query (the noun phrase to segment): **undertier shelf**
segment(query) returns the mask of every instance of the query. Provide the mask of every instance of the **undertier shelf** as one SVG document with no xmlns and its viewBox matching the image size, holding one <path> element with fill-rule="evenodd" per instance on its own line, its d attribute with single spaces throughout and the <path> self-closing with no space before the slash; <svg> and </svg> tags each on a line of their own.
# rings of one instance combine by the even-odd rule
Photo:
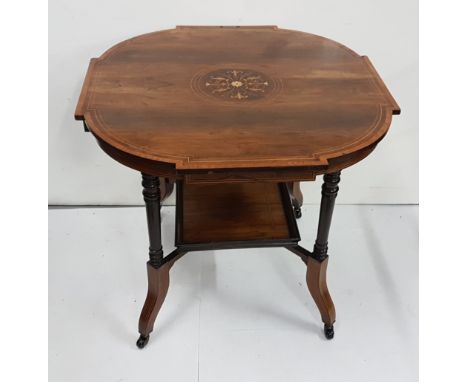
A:
<svg viewBox="0 0 468 382">
<path fill-rule="evenodd" d="M 243 183 L 221 184 L 187 184 L 180 181 L 177 185 L 176 241 L 178 247 L 194 250 L 198 249 L 231 248 L 294 245 L 301 239 L 294 216 L 290 197 L 286 185 L 282 183 Z"/>
</svg>

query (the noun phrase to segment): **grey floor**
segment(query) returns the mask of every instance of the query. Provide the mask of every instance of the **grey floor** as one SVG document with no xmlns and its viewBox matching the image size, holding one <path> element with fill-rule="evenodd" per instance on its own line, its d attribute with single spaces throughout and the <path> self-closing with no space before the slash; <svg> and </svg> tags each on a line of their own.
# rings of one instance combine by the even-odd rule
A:
<svg viewBox="0 0 468 382">
<path fill-rule="evenodd" d="M 330 237 L 328 283 L 337 311 L 336 334 L 332 342 L 324 339 L 320 317 L 305 284 L 305 266 L 294 254 L 280 248 L 195 252 L 189 253 L 172 267 L 170 289 L 148 345 L 143 351 L 136 348 L 138 317 L 146 292 L 147 241 L 144 208 L 97 208 L 53 209 L 49 211 L 49 370 L 51 382 L 153 381 L 248 382 L 276 381 L 391 382 L 417 381 L 418 343 L 418 208 L 414 206 L 359 206 L 337 205 Z M 304 246 L 312 249 L 316 228 L 318 206 L 306 205 L 299 223 Z M 163 207 L 162 212 L 165 251 L 173 249 L 175 207 Z"/>
</svg>

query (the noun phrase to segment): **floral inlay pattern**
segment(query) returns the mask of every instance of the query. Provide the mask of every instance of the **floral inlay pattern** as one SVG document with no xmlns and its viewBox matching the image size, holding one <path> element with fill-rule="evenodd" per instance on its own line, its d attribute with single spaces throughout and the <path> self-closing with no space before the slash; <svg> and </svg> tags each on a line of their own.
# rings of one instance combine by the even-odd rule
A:
<svg viewBox="0 0 468 382">
<path fill-rule="evenodd" d="M 263 97 L 273 89 L 273 81 L 264 74 L 251 70 L 223 69 L 208 73 L 200 78 L 199 83 L 199 88 L 204 92 L 218 98 L 240 102 L 242 101 L 259 99 Z"/>
</svg>

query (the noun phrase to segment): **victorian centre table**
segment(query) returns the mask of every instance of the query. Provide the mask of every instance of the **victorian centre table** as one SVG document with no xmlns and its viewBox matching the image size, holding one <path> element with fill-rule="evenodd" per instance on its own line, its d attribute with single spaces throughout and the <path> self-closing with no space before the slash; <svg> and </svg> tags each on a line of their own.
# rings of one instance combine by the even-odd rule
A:
<svg viewBox="0 0 468 382">
<path fill-rule="evenodd" d="M 213 27 L 197 26 L 180 26 L 174 29 L 147 34 L 124 41 L 107 50 L 102 56 L 91 60 L 76 109 L 75 118 L 84 122 L 84 129 L 92 133 L 100 146 L 110 157 L 124 165 L 141 172 L 149 235 L 148 292 L 140 317 L 138 347 L 144 348 L 169 288 L 169 271 L 175 262 L 189 251 L 259 247 L 283 247 L 297 255 L 307 265 L 306 278 L 308 288 L 321 314 L 326 338 L 334 337 L 335 308 L 326 284 L 328 257 L 328 237 L 341 171 L 368 156 L 388 131 L 393 115 L 401 113 L 399 107 L 367 57 L 361 56 L 339 43 L 316 35 L 269 26 Z M 314 181 L 317 175 L 324 175 L 316 241 L 313 250 L 309 251 L 298 244 L 300 236 L 295 219 L 301 217 L 302 194 L 299 187 L 300 181 Z M 171 193 L 176 183 L 176 219 L 175 250 L 164 257 L 161 241 L 160 205 Z"/>
</svg>

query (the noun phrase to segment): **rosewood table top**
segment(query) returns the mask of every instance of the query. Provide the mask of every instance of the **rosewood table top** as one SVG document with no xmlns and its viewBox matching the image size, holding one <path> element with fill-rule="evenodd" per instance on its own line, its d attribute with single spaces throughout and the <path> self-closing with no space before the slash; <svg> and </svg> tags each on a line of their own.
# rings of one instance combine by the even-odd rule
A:
<svg viewBox="0 0 468 382">
<path fill-rule="evenodd" d="M 169 288 L 169 272 L 174 263 L 188 252 L 195 251 L 260 247 L 283 247 L 298 256 L 307 265 L 306 276 L 307 287 L 320 312 L 326 338 L 334 338 L 335 308 L 327 286 L 328 239 L 341 171 L 366 157 L 386 134 L 394 114 L 399 114 L 400 109 L 369 60 L 337 42 L 315 35 L 268 26 L 226 27 L 184 27 L 142 35 L 115 45 L 100 57 L 91 60 L 74 117 L 84 122 L 85 129 L 92 132 L 101 148 L 115 160 L 141 172 L 149 235 L 148 290 L 139 321 L 137 347 L 145 347 Z M 296 220 L 300 218 L 303 199 L 298 182 L 305 180 L 314 180 L 317 174 L 323 174 L 322 196 L 315 244 L 311 251 L 299 245 L 301 239 Z M 161 201 L 173 191 L 176 182 L 175 250 L 165 255 L 162 246 L 161 217 L 160 213 Z"/>
<path fill-rule="evenodd" d="M 369 60 L 341 44 L 321 36 L 269 26 L 235 27 L 200 27 L 180 26 L 174 29 L 142 35 L 120 43 L 91 61 L 75 114 L 96 137 L 103 148 L 114 158 L 131 167 L 158 175 L 178 176 L 192 172 L 218 172 L 224 169 L 257 170 L 306 169 L 309 174 L 336 171 L 348 166 L 368 155 L 388 130 L 393 114 L 399 114 L 400 109 Z M 292 178 L 303 179 L 307 176 L 296 173 Z"/>
</svg>

